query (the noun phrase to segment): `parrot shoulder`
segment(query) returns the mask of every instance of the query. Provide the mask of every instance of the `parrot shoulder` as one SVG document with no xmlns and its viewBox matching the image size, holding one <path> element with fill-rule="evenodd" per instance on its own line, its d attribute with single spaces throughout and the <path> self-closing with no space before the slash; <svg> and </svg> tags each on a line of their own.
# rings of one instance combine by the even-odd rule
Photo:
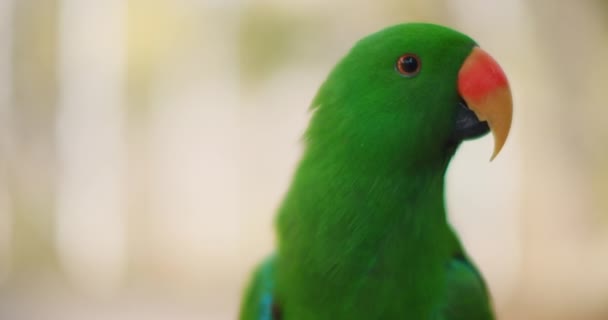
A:
<svg viewBox="0 0 608 320">
<path fill-rule="evenodd" d="M 280 320 L 280 313 L 274 297 L 274 281 L 275 259 L 274 255 L 265 259 L 255 270 L 245 293 L 239 319 L 244 320 Z"/>
<path fill-rule="evenodd" d="M 438 315 L 437 320 L 494 320 L 490 299 L 487 288 L 479 272 L 466 256 L 460 254 L 450 260 L 447 267 L 447 289 L 441 306 L 438 310 Z"/>
</svg>

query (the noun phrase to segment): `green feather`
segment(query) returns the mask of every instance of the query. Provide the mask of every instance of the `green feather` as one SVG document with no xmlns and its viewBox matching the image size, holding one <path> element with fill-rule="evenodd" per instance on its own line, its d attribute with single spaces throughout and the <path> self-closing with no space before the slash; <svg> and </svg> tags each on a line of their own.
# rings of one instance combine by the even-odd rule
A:
<svg viewBox="0 0 608 320">
<path fill-rule="evenodd" d="M 264 280 L 258 271 L 245 298 L 240 319 L 260 320 L 259 311 L 264 293 L 271 294 L 280 306 L 282 318 L 287 320 L 430 319 L 493 319 L 483 281 L 465 255 L 459 241 L 447 223 L 444 202 L 444 174 L 457 145 L 449 142 L 459 97 L 456 86 L 458 70 L 476 43 L 468 37 L 448 28 L 427 24 L 402 24 L 382 30 L 363 39 L 339 62 L 320 89 L 313 103 L 314 113 L 305 135 L 305 150 L 288 192 L 278 212 L 278 248 L 272 264 L 272 278 Z M 404 77 L 395 70 L 395 63 L 404 53 L 415 53 L 421 60 L 420 73 L 414 77 Z M 265 291 L 258 282 L 273 283 Z"/>
</svg>

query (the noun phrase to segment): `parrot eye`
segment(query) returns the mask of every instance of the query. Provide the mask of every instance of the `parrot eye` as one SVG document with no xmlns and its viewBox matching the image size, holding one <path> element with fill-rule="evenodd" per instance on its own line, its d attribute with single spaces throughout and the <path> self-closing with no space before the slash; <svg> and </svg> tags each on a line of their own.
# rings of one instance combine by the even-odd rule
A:
<svg viewBox="0 0 608 320">
<path fill-rule="evenodd" d="M 407 77 L 412 77 L 418 74 L 420 70 L 421 65 L 419 57 L 417 55 L 408 53 L 401 56 L 398 60 L 396 64 L 396 68 L 398 72 Z"/>
</svg>

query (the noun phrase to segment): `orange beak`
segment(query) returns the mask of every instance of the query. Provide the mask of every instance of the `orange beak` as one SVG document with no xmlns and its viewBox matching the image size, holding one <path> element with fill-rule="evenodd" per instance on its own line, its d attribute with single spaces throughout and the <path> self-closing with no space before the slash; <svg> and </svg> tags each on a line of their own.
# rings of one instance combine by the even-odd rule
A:
<svg viewBox="0 0 608 320">
<path fill-rule="evenodd" d="M 458 91 L 461 96 L 480 121 L 487 121 L 489 127 L 493 134 L 495 143 L 494 147 L 494 151 L 490 160 L 494 159 L 503 147 L 508 135 L 510 129 L 512 118 L 512 98 L 507 79 L 503 71 L 495 60 L 488 53 L 476 46 L 464 62 L 458 74 Z"/>
</svg>

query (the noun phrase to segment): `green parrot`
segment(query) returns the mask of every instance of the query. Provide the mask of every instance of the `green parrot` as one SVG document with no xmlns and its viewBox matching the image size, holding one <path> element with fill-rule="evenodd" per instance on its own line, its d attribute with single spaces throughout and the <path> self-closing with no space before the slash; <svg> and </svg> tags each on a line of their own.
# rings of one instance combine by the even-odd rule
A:
<svg viewBox="0 0 608 320">
<path fill-rule="evenodd" d="M 446 168 L 462 140 L 477 138 L 492 130 L 495 144 L 492 160 L 504 145 L 511 125 L 512 99 L 506 76 L 497 63 L 469 37 L 451 29 L 433 24 L 413 23 L 393 26 L 361 39 L 335 67 L 319 90 L 312 104 L 313 115 L 304 137 L 305 148 L 289 189 L 278 211 L 277 222 L 278 249 L 258 266 L 243 298 L 240 314 L 241 320 L 351 320 L 390 319 L 485 320 L 494 318 L 489 295 L 484 281 L 447 221 L 444 197 Z"/>
</svg>

